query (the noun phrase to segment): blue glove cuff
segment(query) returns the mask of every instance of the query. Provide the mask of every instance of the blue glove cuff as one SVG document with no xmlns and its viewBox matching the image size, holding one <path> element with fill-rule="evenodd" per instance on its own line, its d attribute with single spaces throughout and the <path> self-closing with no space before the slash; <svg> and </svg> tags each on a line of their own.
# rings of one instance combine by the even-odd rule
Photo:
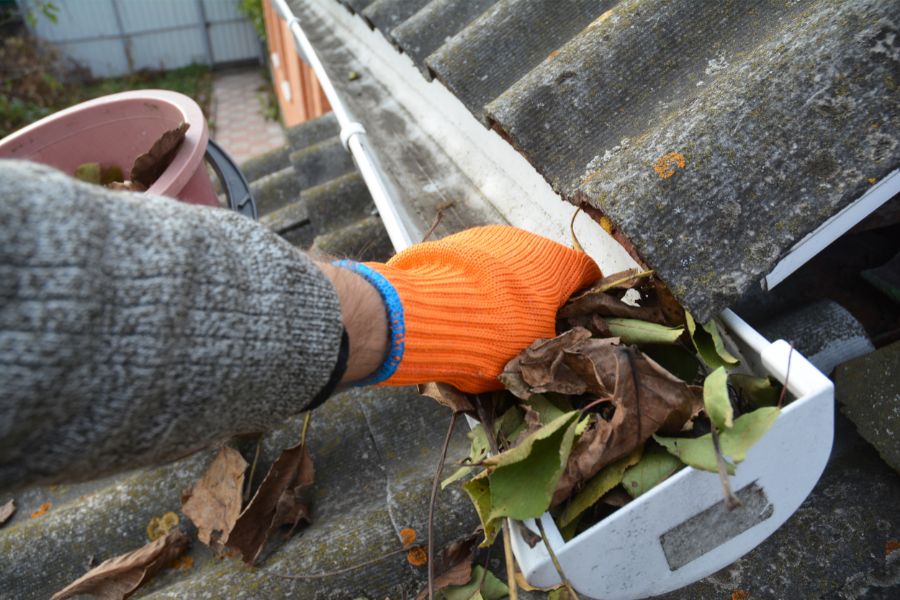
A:
<svg viewBox="0 0 900 600">
<path fill-rule="evenodd" d="M 364 278 L 377 290 L 385 305 L 388 319 L 390 348 L 387 357 L 378 370 L 371 375 L 362 380 L 350 384 L 354 386 L 372 385 L 385 381 L 394 374 L 402 359 L 404 352 L 405 324 L 402 304 L 399 296 L 394 286 L 380 273 L 360 263 L 348 260 L 339 260 L 331 263 L 335 266 L 351 270 Z"/>
</svg>

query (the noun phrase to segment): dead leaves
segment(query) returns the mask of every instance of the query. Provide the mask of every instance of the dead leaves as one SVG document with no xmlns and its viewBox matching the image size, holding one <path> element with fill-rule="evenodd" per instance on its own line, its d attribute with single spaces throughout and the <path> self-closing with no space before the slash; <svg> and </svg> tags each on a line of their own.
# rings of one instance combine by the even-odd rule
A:
<svg viewBox="0 0 900 600">
<path fill-rule="evenodd" d="M 432 398 L 442 405 L 450 408 L 453 412 L 474 414 L 475 408 L 468 396 L 450 384 L 435 382 L 418 385 L 418 394 Z"/>
<path fill-rule="evenodd" d="M 465 466 L 447 480 L 444 485 L 468 476 L 480 466 L 484 469 L 463 484 L 481 519 L 487 545 L 497 536 L 502 518 L 524 519 L 537 516 L 552 507 L 565 540 L 571 539 L 583 526 L 580 521 L 604 517 L 666 479 L 685 465 L 715 471 L 718 460 L 729 473 L 777 417 L 777 408 L 771 408 L 776 391 L 767 379 L 728 372 L 739 364 L 715 322 L 696 324 L 652 272 L 632 270 L 610 275 L 566 303 L 557 314 L 561 334 L 553 338 L 537 340 L 507 364 L 499 378 L 510 394 L 491 395 L 488 409 L 478 405 L 478 416 L 484 423 L 471 432 L 472 446 Z M 711 428 L 722 448 L 718 453 L 709 433 Z M 556 483 L 548 500 L 547 485 Z M 504 430 L 495 423 L 513 424 Z"/>
<path fill-rule="evenodd" d="M 477 532 L 453 542 L 444 547 L 434 559 L 435 577 L 433 590 L 438 591 L 451 586 L 468 584 L 472 578 L 472 563 L 480 534 Z M 416 600 L 423 600 L 429 596 L 427 587 L 417 595 Z"/>
<path fill-rule="evenodd" d="M 238 551 L 245 563 L 254 564 L 271 536 L 280 526 L 291 525 L 292 529 L 302 520 L 310 521 L 309 508 L 304 499 L 305 492 L 312 486 L 315 476 L 313 463 L 305 443 L 301 442 L 295 446 L 284 450 L 273 464 L 253 497 L 238 517 L 225 542 L 226 547 Z M 236 493 L 240 497 L 240 485 Z"/>
<path fill-rule="evenodd" d="M 80 594 L 90 594 L 101 600 L 121 600 L 130 596 L 148 579 L 183 553 L 189 547 L 189 537 L 181 529 L 175 528 L 166 535 L 136 550 L 105 561 L 52 596 L 50 600 L 64 600 Z"/>
<path fill-rule="evenodd" d="M 627 455 L 658 431 L 677 432 L 692 416 L 697 399 L 694 390 L 633 347 L 620 345 L 616 338 L 596 339 L 585 329 L 576 327 L 550 340 L 538 340 L 506 366 L 500 379 L 514 394 L 525 399 L 547 391 L 572 395 L 591 393 L 597 406 L 612 409 L 611 419 L 596 418 L 579 437 L 572 449 L 564 472 L 559 480 L 552 504 L 557 504 L 569 496 L 576 486 L 597 474 L 603 467 Z"/>
<path fill-rule="evenodd" d="M 183 121 L 179 126 L 163 133 L 154 143 L 148 152 L 139 156 L 135 160 L 131 169 L 130 179 L 148 188 L 153 184 L 172 161 L 185 136 L 190 124 Z"/>
<path fill-rule="evenodd" d="M 248 464 L 237 450 L 224 446 L 199 481 L 182 498 L 182 512 L 194 523 L 198 530 L 198 540 L 214 549 L 221 548 L 222 543 L 232 530 L 240 514 L 245 472 Z"/>
<path fill-rule="evenodd" d="M 131 178 L 125 181 L 121 166 L 115 165 L 103 166 L 97 162 L 89 162 L 78 165 L 73 172 L 73 177 L 85 182 L 104 186 L 112 190 L 140 192 L 146 191 L 170 165 L 182 142 L 190 125 L 186 122 L 182 122 L 178 127 L 164 132 L 153 144 L 149 150 L 135 159 L 131 169 Z"/>
</svg>

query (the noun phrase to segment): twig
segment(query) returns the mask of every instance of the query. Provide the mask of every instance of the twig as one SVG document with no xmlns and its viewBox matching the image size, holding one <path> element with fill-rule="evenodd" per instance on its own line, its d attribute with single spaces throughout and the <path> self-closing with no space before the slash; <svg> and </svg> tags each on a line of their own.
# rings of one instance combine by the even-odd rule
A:
<svg viewBox="0 0 900 600">
<path fill-rule="evenodd" d="M 577 216 L 581 211 L 582 209 L 579 205 L 574 213 L 571 219 L 570 224 L 570 231 L 572 240 L 573 248 L 577 251 L 584 253 L 586 252 L 578 240 L 574 230 L 574 223 Z"/>
<path fill-rule="evenodd" d="M 540 517 L 535 519 L 545 547 L 561 580 L 572 600 L 578 600 L 579 597 L 567 578 L 557 557 L 550 544 Z"/>
<path fill-rule="evenodd" d="M 640 279 L 654 275 L 654 270 L 651 269 L 638 272 L 607 283 L 601 286 L 594 287 L 587 290 L 581 294 L 572 298 L 571 301 L 577 300 L 590 295 L 594 295 L 607 292 L 628 281 L 634 279 Z"/>
<path fill-rule="evenodd" d="M 250 495 L 250 491 L 252 488 L 252 484 L 261 451 L 262 441 L 262 436 L 260 436 L 257 441 L 253 459 L 250 470 L 249 477 L 247 478 L 242 500 L 245 504 L 249 501 Z"/>
<path fill-rule="evenodd" d="M 511 541 L 510 532 L 508 524 L 508 519 L 504 518 L 502 524 L 502 529 L 507 577 L 507 583 L 509 590 L 509 600 L 518 600 L 517 585 L 515 581 L 515 568 L 511 545 Z"/>
<path fill-rule="evenodd" d="M 292 575 L 272 572 L 271 575 L 287 579 L 304 580 L 325 578 L 343 574 L 355 570 L 374 564 L 392 556 L 408 552 L 414 549 L 423 547 L 419 545 L 398 549 L 384 554 L 378 557 L 337 570 L 308 575 Z"/>
<path fill-rule="evenodd" d="M 515 580 L 515 571 L 511 547 L 508 519 L 503 518 L 501 522 L 507 575 L 507 581 L 509 600 L 518 600 L 517 588 Z M 486 437 L 492 453 L 496 455 L 500 453 L 499 447 L 495 436 L 493 432 L 493 419 L 487 413 L 479 395 L 475 395 L 474 402 L 479 419 L 486 433 Z"/>
<path fill-rule="evenodd" d="M 455 426 L 458 413 L 454 410 L 451 415 L 436 471 L 434 476 L 430 499 L 427 530 L 427 560 L 428 582 L 428 594 L 429 600 L 433 600 L 434 584 L 433 541 L 433 530 L 434 510 L 440 479 L 447 453 L 449 445 Z"/>
<path fill-rule="evenodd" d="M 424 242 L 428 240 L 442 220 L 443 214 L 443 210 L 439 207 L 436 212 L 436 216 L 433 222 L 430 227 L 424 235 L 421 242 Z"/>
<path fill-rule="evenodd" d="M 786 371 L 785 378 L 781 392 L 779 398 L 777 405 L 778 409 L 782 408 L 784 400 L 788 386 L 789 379 L 791 366 L 791 360 L 794 348 L 791 342 L 789 351 Z"/>
<path fill-rule="evenodd" d="M 711 426 L 711 435 L 717 460 L 718 473 L 723 490 L 724 498 L 726 509 L 730 511 L 743 505 L 738 498 L 733 494 L 728 477 L 726 463 L 721 451 L 718 434 L 715 425 Z"/>
<path fill-rule="evenodd" d="M 301 446 L 305 446 L 307 434 L 311 418 L 311 411 L 307 411 L 304 416 L 304 420 L 301 432 L 300 443 Z"/>
</svg>

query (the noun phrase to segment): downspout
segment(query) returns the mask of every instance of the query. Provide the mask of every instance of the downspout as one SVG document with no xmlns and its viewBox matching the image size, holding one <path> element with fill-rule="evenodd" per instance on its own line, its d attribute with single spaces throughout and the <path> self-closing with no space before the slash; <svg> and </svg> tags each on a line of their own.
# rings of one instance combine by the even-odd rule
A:
<svg viewBox="0 0 900 600">
<path fill-rule="evenodd" d="M 272 0 L 272 5 L 278 13 L 287 23 L 298 51 L 313 70 L 331 106 L 340 127 L 340 138 L 344 148 L 350 152 L 368 188 L 394 248 L 398 252 L 412 245 L 412 239 L 401 213 L 401 209 L 396 192 L 378 162 L 369 143 L 365 129 L 362 124 L 355 119 L 344 104 L 301 26 L 300 20 L 293 12 L 285 0 Z"/>
</svg>

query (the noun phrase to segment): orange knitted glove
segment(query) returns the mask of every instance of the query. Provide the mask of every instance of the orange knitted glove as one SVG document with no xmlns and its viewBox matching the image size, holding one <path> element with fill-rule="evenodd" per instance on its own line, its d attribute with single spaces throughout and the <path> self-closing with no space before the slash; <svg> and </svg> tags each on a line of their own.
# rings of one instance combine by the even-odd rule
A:
<svg viewBox="0 0 900 600">
<path fill-rule="evenodd" d="M 477 393 L 503 388 L 497 378 L 506 363 L 537 339 L 555 337 L 556 313 L 562 304 L 576 291 L 601 277 L 600 269 L 588 255 L 526 231 L 507 226 L 485 226 L 464 231 L 438 241 L 418 244 L 398 254 L 385 264 L 368 263 L 368 267 L 382 274 L 394 286 L 402 305 L 403 347 L 399 365 L 383 385 L 405 385 L 437 381 L 451 384 L 466 392 Z"/>
</svg>

